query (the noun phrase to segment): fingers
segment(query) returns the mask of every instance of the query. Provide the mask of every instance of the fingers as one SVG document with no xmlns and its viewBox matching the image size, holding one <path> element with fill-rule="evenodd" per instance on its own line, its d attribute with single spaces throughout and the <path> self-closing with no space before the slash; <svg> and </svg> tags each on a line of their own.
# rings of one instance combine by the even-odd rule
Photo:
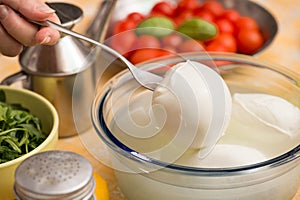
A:
<svg viewBox="0 0 300 200">
<path fill-rule="evenodd" d="M 42 21 L 48 18 L 54 13 L 55 13 L 55 10 L 52 9 L 40 0 L 29 0 L 31 1 L 25 0 L 0 0 L 0 4 L 4 4 L 9 6 L 10 7 L 14 10 L 20 13 L 26 17 L 30 19 L 35 20 Z M 55 22 L 60 22 L 58 21 L 57 21 Z"/>
<path fill-rule="evenodd" d="M 56 30 L 52 28 L 48 27 L 42 27 L 37 33 L 35 38 L 35 42 L 36 42 L 39 44 L 43 44 L 52 45 L 56 43 L 59 39 L 60 37 L 60 33 Z M 49 20 L 60 24 L 60 21 L 58 17 L 55 13 L 52 13 L 47 19 Z"/>
<path fill-rule="evenodd" d="M 37 30 L 38 32 L 38 27 L 28 22 L 16 13 L 9 7 L 5 5 L 0 5 L 0 21 L 6 32 L 12 36 L 19 42 L 27 46 L 34 45 L 35 43 L 35 37 Z"/>
<path fill-rule="evenodd" d="M 0 49 L 0 53 L 6 56 L 10 56 L 11 57 L 18 55 L 22 50 L 23 49 L 23 45 L 10 36 L 6 31 L 0 23 L 0 36 L 1 40 Z"/>
<path fill-rule="evenodd" d="M 35 37 L 35 43 L 40 44 L 50 45 L 54 45 L 59 39 L 60 38 L 60 34 L 57 30 L 51 29 L 53 28 L 43 27 L 45 28 L 41 28 L 37 33 Z"/>
<path fill-rule="evenodd" d="M 35 25 L 29 22 L 17 13 L 15 12 L 17 11 L 27 18 L 34 20 L 41 21 L 48 19 L 55 22 L 60 23 L 58 18 L 54 11 L 45 4 L 41 3 L 37 0 L 23 1 L 25 0 L 0 0 L 0 36 L 1 40 L 0 45 L 0 52 L 3 54 L 13 56 L 18 54 L 21 50 L 23 45 L 27 46 L 31 46 L 41 44 L 53 45 L 59 40 L 60 36 L 59 32 L 49 27 L 44 27 L 40 29 Z M 9 6 L 4 4 L 9 4 Z"/>
</svg>

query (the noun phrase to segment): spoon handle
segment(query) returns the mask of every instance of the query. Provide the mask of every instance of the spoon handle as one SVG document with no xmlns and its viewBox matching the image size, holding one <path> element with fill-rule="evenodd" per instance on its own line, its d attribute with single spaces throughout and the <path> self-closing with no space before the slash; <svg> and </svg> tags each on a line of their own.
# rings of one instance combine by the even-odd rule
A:
<svg viewBox="0 0 300 200">
<path fill-rule="evenodd" d="M 55 29 L 67 35 L 71 35 L 72 36 L 90 43 L 95 45 L 99 46 L 105 50 L 116 56 L 126 63 L 128 62 L 127 59 L 122 59 L 123 56 L 116 51 L 101 43 L 94 40 L 79 33 L 75 32 L 60 25 L 49 20 L 39 22 L 39 21 L 28 20 L 31 22 L 40 26 L 46 27 L 50 27 Z"/>
<path fill-rule="evenodd" d="M 125 63 L 136 80 L 143 86 L 151 90 L 154 90 L 159 82 L 161 82 L 163 78 L 162 77 L 150 72 L 141 69 L 135 66 L 122 55 L 113 49 L 97 41 L 78 33 L 64 27 L 58 24 L 48 20 L 40 22 L 31 20 L 28 20 L 31 22 L 40 26 L 49 27 L 51 27 L 67 35 L 70 35 L 77 38 L 90 43 L 101 47 L 101 48 L 115 56 Z"/>
</svg>

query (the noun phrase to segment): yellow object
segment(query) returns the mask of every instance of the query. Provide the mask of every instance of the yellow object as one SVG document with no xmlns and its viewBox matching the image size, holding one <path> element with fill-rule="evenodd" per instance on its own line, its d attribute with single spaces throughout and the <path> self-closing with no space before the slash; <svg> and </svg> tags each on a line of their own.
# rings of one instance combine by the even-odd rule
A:
<svg viewBox="0 0 300 200">
<path fill-rule="evenodd" d="M 57 112 L 52 104 L 45 98 L 38 94 L 25 89 L 21 89 L 15 88 L 8 86 L 0 86 L 0 90 L 4 90 L 6 95 L 6 99 L 8 103 L 19 103 L 23 106 L 29 109 L 30 112 L 41 120 L 42 128 L 44 132 L 48 134 L 48 138 L 36 148 L 28 153 L 20 157 L 10 161 L 0 164 L 0 200 L 11 200 L 15 199 L 13 194 L 14 174 L 15 170 L 20 163 L 27 158 L 39 152 L 50 150 L 55 150 L 58 139 L 58 127 L 59 121 Z"/>
<path fill-rule="evenodd" d="M 96 197 L 97 200 L 107 200 L 111 199 L 109 197 L 109 192 L 107 184 L 105 180 L 98 174 L 94 172 L 93 174 L 96 184 L 95 190 L 94 193 Z"/>
</svg>

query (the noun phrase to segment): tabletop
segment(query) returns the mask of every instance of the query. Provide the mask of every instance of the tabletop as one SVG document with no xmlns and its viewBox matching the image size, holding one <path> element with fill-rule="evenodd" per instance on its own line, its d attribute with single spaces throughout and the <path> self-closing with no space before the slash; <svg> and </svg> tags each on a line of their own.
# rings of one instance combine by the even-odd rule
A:
<svg viewBox="0 0 300 200">
<path fill-rule="evenodd" d="M 260 54 L 255 56 L 267 61 L 282 65 L 300 74 L 300 14 L 299 10 L 300 6 L 300 0 L 252 0 L 262 5 L 274 15 L 279 25 L 278 33 L 272 44 L 264 51 Z M 105 179 L 108 184 L 110 192 L 110 200 L 120 200 L 125 199 L 116 182 L 112 169 L 98 161 L 95 157 L 88 152 L 84 146 L 79 136 L 76 135 L 71 137 L 59 139 L 57 149 L 68 150 L 81 154 L 89 160 L 93 166 L 96 173 L 100 174 Z M 79 32 L 84 33 L 96 13 L 99 6 L 102 0 L 63 0 L 63 2 L 74 4 L 83 9 L 84 15 L 83 19 L 74 27 L 74 30 Z M 0 55 L 0 81 L 5 77 L 20 70 L 18 59 L 17 57 L 10 58 Z M 300 187 L 297 193 L 293 200 L 300 200 Z M 59 3 L 59 0 L 54 1 Z"/>
</svg>

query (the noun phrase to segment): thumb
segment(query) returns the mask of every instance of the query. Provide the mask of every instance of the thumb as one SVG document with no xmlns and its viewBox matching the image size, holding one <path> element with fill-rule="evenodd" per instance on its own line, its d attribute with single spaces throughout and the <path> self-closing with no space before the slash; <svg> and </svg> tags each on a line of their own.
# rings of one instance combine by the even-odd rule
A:
<svg viewBox="0 0 300 200">
<path fill-rule="evenodd" d="M 0 0 L 0 3 L 8 5 L 8 6 L 22 14 L 24 16 L 28 18 L 33 20 L 37 20 L 41 21 L 46 19 L 55 13 L 55 10 L 54 10 L 44 3 L 39 0 L 29 0 L 31 1 L 25 0 L 13 0 L 15 1 L 9 0 Z"/>
</svg>

